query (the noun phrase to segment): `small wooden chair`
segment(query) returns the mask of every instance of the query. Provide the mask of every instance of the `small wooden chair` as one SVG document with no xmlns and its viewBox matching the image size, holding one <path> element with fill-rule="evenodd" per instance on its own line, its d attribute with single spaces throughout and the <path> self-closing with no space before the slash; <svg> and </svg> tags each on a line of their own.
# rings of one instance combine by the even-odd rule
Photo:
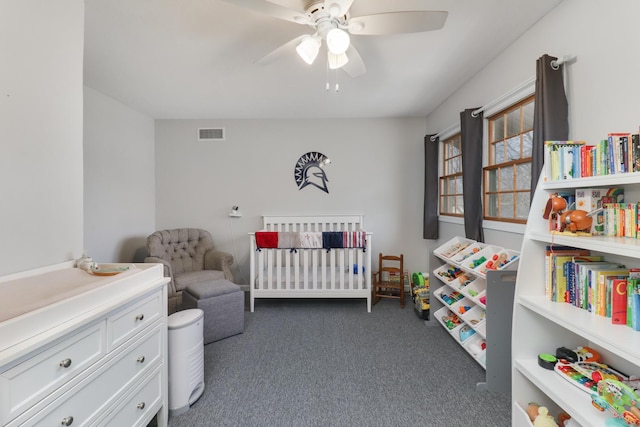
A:
<svg viewBox="0 0 640 427">
<path fill-rule="evenodd" d="M 380 298 L 400 299 L 400 308 L 404 308 L 404 273 L 403 253 L 398 256 L 392 255 L 384 255 L 380 252 L 379 257 L 378 271 L 373 274 L 373 303 L 376 304 Z"/>
</svg>

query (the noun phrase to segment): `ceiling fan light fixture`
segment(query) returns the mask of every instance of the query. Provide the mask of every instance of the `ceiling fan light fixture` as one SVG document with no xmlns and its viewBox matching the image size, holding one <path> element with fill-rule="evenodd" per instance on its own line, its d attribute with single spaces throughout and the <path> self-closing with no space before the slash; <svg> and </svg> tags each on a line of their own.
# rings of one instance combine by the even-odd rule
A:
<svg viewBox="0 0 640 427">
<path fill-rule="evenodd" d="M 338 55 L 328 52 L 328 58 L 329 68 L 332 69 L 336 69 L 340 68 L 348 63 L 349 60 L 346 54 L 347 53 L 343 53 Z"/>
<path fill-rule="evenodd" d="M 315 38 L 310 36 L 306 36 L 296 48 L 298 54 L 307 64 L 311 65 L 315 60 L 319 52 L 320 42 Z"/>
<path fill-rule="evenodd" d="M 348 33 L 343 30 L 339 28 L 333 28 L 329 30 L 326 36 L 326 40 L 328 49 L 332 54 L 338 55 L 343 54 L 348 48 L 350 44 L 350 38 Z"/>
</svg>

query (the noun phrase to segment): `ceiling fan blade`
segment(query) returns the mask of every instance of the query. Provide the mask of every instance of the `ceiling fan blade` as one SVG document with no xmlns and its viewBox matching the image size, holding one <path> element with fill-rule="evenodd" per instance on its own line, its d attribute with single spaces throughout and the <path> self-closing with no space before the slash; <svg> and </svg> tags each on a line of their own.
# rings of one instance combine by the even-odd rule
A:
<svg viewBox="0 0 640 427">
<path fill-rule="evenodd" d="M 362 59 L 356 48 L 351 44 L 346 53 L 349 60 L 342 68 L 350 77 L 354 78 L 360 76 L 366 72 L 366 68 Z"/>
<path fill-rule="evenodd" d="M 268 64 L 285 56 L 289 55 L 294 52 L 297 45 L 301 42 L 303 38 L 309 36 L 305 34 L 295 38 L 275 49 L 269 53 L 254 62 L 261 65 Z"/>
<path fill-rule="evenodd" d="M 227 3 L 242 7 L 274 17 L 296 23 L 301 24 L 308 24 L 309 20 L 304 12 L 300 12 L 295 10 L 284 7 L 266 0 L 221 0 Z"/>
<path fill-rule="evenodd" d="M 329 12 L 331 17 L 336 17 L 345 15 L 353 3 L 354 0 L 325 0 L 324 5 L 325 10 Z"/>
<path fill-rule="evenodd" d="M 443 27 L 448 15 L 447 11 L 398 11 L 360 16 L 351 18 L 349 22 L 349 32 L 353 34 L 362 35 L 379 35 L 409 33 L 437 30 Z"/>
</svg>

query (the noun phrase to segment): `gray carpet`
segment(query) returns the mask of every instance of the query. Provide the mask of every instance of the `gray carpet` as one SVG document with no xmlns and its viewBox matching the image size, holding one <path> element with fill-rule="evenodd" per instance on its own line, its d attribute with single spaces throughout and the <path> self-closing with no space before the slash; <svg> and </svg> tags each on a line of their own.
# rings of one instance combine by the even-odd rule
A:
<svg viewBox="0 0 640 427">
<path fill-rule="evenodd" d="M 415 315 L 410 304 L 400 310 L 398 300 L 382 300 L 368 314 L 363 300 L 257 300 L 255 313 L 245 312 L 246 333 L 205 345 L 205 392 L 186 413 L 169 418 L 169 426 L 446 426 L 509 426 L 511 413 L 510 396 L 501 393 L 476 391 L 476 383 L 484 381 L 485 372 L 449 335 L 435 320 L 424 322 Z"/>
</svg>

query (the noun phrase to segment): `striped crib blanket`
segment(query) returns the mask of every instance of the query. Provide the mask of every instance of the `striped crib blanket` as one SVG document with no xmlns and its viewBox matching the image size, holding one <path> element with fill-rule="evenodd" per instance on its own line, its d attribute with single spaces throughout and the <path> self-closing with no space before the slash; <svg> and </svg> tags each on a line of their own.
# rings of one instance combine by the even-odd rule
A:
<svg viewBox="0 0 640 427">
<path fill-rule="evenodd" d="M 364 249 L 366 246 L 366 231 L 341 232 L 285 232 L 257 231 L 255 235 L 257 249 L 268 248 L 295 249 L 318 249 L 323 248 L 329 250 L 333 248 L 360 248 Z"/>
</svg>

